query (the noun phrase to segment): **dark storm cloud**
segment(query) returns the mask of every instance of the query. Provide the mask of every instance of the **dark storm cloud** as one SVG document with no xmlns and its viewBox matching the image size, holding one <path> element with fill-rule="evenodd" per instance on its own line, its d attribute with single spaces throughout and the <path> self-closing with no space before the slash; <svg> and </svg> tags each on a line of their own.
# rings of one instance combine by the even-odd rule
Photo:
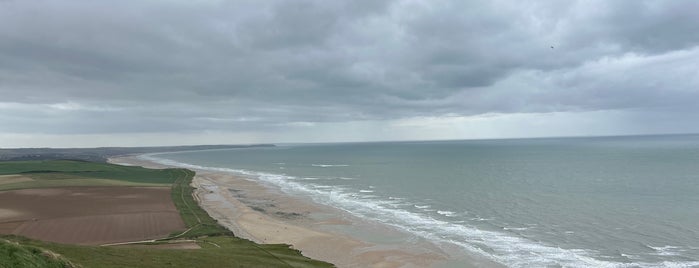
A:
<svg viewBox="0 0 699 268">
<path fill-rule="evenodd" d="M 509 1 L 301 1 L 0 1 L 0 102 L 2 131 L 60 133 L 191 131 L 198 129 L 229 130 L 271 130 L 293 122 L 339 122 L 424 116 L 643 109 L 678 106 L 683 112 L 699 98 L 699 67 L 699 1 L 528 1 L 517 3 Z"/>
</svg>

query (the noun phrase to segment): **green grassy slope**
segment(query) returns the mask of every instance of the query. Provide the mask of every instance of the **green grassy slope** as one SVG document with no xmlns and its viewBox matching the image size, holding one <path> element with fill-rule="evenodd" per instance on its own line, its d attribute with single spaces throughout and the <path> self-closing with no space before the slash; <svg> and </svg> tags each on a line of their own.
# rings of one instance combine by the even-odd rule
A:
<svg viewBox="0 0 699 268">
<path fill-rule="evenodd" d="M 41 268 L 63 268 L 74 267 L 71 263 L 54 253 L 31 246 L 24 245 L 11 241 L 0 239 L 0 268 L 32 267 Z"/>
<path fill-rule="evenodd" d="M 60 254 L 73 263 L 82 267 L 240 267 L 333 267 L 329 263 L 313 260 L 304 256 L 300 252 L 282 244 L 257 244 L 247 240 L 238 238 L 212 218 L 197 204 L 192 195 L 194 189 L 190 184 L 195 172 L 184 169 L 171 169 L 157 170 L 100 163 L 73 161 L 24 161 L 20 162 L 0 162 L 0 175 L 17 174 L 27 175 L 36 180 L 25 183 L 35 183 L 30 187 L 41 187 L 36 181 L 57 183 L 58 187 L 63 183 L 71 183 L 79 179 L 82 186 L 94 185 L 103 186 L 104 181 L 116 182 L 125 184 L 162 182 L 172 186 L 172 198 L 188 229 L 183 232 L 174 234 L 153 244 L 174 242 L 181 239 L 193 240 L 203 248 L 190 250 L 174 249 L 163 249 L 121 246 L 117 247 L 103 247 L 68 245 L 32 240 L 15 236 L 3 236 L 4 239 L 39 250 L 48 250 Z M 0 268 L 17 266 L 6 266 L 11 260 L 0 253 Z M 51 266 L 29 266 L 20 267 L 53 267 Z"/>
<path fill-rule="evenodd" d="M 180 236 L 187 238 L 205 236 L 224 235 L 231 234 L 231 232 L 217 223 L 217 221 L 209 216 L 197 203 L 194 199 L 192 194 L 195 189 L 190 185 L 195 173 L 191 170 L 181 169 L 172 169 L 171 173 L 176 179 L 171 192 L 173 201 L 180 212 L 182 218 L 189 230 Z"/>
<path fill-rule="evenodd" d="M 6 236 L 2 238 L 20 243 L 24 246 L 56 252 L 73 263 L 82 267 L 110 268 L 123 267 L 140 267 L 145 268 L 168 267 L 180 267 L 184 268 L 197 267 L 215 268 L 222 267 L 295 267 L 300 268 L 323 267 L 332 267 L 332 265 L 304 257 L 294 250 L 289 249 L 287 245 L 257 245 L 250 241 L 228 236 L 222 236 L 203 238 L 199 241 L 202 249 L 159 249 L 143 247 L 93 247 L 58 244 L 27 239 L 22 237 Z M 3 256 L 0 254 L 0 267 L 3 267 Z M 18 267 L 32 267 L 30 266 L 14 266 Z"/>
</svg>

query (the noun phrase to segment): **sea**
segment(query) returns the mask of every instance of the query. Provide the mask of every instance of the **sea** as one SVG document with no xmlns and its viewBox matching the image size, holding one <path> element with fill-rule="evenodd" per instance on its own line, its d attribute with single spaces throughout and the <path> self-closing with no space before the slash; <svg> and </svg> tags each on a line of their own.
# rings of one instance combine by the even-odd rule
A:
<svg viewBox="0 0 699 268">
<path fill-rule="evenodd" d="M 334 207 L 361 219 L 390 227 L 403 233 L 484 257 L 509 267 L 699 267 L 699 135 L 659 135 L 604 137 L 393 142 L 310 144 L 282 144 L 275 147 L 162 153 L 142 156 L 162 163 L 234 173 L 280 189 L 288 194 L 307 198 L 315 202 Z"/>
</svg>

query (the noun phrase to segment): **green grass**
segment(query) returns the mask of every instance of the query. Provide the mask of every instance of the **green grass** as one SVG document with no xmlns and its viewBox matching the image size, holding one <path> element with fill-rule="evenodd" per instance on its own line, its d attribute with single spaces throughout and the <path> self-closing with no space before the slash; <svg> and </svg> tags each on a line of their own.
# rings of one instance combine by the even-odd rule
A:
<svg viewBox="0 0 699 268">
<path fill-rule="evenodd" d="M 39 188 L 69 186 L 162 186 L 172 184 L 176 179 L 172 174 L 172 170 L 168 169 L 158 170 L 140 167 L 115 165 L 113 164 L 66 160 L 52 160 L 50 161 L 18 161 L 0 162 L 0 175 L 7 175 L 18 174 L 32 178 L 34 181 L 29 181 L 5 184 L 0 184 L 0 190 L 5 190 L 29 188 Z"/>
<path fill-rule="evenodd" d="M 291 267 L 303 268 L 320 267 L 332 267 L 332 265 L 304 257 L 298 251 L 289 249 L 287 245 L 257 245 L 250 241 L 228 236 L 220 236 L 201 239 L 202 249 L 159 249 L 143 247 L 92 247 L 60 244 L 44 242 L 13 236 L 7 236 L 3 238 L 17 242 L 25 246 L 44 249 L 59 253 L 64 257 L 77 265 L 84 267 L 102 267 L 106 268 L 127 267 L 141 267 L 145 268 L 166 267 L 180 267 L 184 268 L 197 267 Z M 215 243 L 218 247 L 211 245 L 206 242 Z"/>
<path fill-rule="evenodd" d="M 90 162 L 67 160 L 51 160 L 47 161 L 18 161 L 0 162 L 0 175 L 19 174 L 31 175 L 34 174 L 58 174 L 71 175 L 79 177 L 111 179 L 125 181 L 141 183 L 162 183 L 169 184 L 174 182 L 175 178 L 169 175 L 170 171 L 166 169 L 159 170 L 133 166 L 123 166 L 114 164 Z"/>
<path fill-rule="evenodd" d="M 185 169 L 169 169 L 157 170 L 101 163 L 62 160 L 58 161 L 32 161 L 0 162 L 0 175 L 21 174 L 35 180 L 1 185 L 0 191 L 10 186 L 27 188 L 69 186 L 91 186 L 172 185 L 172 199 L 188 229 L 184 232 L 176 233 L 153 244 L 165 243 L 180 239 L 194 240 L 203 248 L 191 250 L 120 246 L 116 247 L 82 246 L 61 244 L 39 241 L 16 236 L 0 236 L 4 239 L 12 242 L 6 244 L 25 249 L 30 253 L 46 257 L 45 252 L 55 252 L 64 257 L 56 260 L 71 262 L 80 267 L 255 267 L 332 267 L 334 265 L 305 257 L 299 251 L 282 244 L 259 244 L 237 237 L 211 217 L 197 204 L 192 195 L 194 188 L 190 185 L 195 172 Z M 13 257 L 0 248 L 0 268 L 11 267 L 67 267 L 41 263 L 34 265 L 37 261 L 28 257 Z M 5 251 L 19 252 L 13 248 Z M 20 256 L 30 256 L 23 252 Z M 16 266 L 18 260 L 22 265 Z"/>
<path fill-rule="evenodd" d="M 171 169 L 171 173 L 176 179 L 171 192 L 173 201 L 176 207 L 177 207 L 186 226 L 190 228 L 186 233 L 179 237 L 188 238 L 205 236 L 224 235 L 232 235 L 230 231 L 218 224 L 216 220 L 212 218 L 197 204 L 192 195 L 194 188 L 190 185 L 195 173 L 193 171 L 185 169 Z"/>
<path fill-rule="evenodd" d="M 74 178 L 76 179 L 48 180 L 43 180 L 39 179 L 37 180 L 20 182 L 8 184 L 0 184 L 0 191 L 7 190 L 12 190 L 34 188 L 70 187 L 71 186 L 139 186 L 143 187 L 162 186 L 167 186 L 166 184 L 152 183 L 137 183 L 124 181 L 104 179 Z"/>
<path fill-rule="evenodd" d="M 0 268 L 30 267 L 43 268 L 61 268 L 74 267 L 70 262 L 54 253 L 35 247 L 20 244 L 16 242 L 0 239 Z"/>
</svg>

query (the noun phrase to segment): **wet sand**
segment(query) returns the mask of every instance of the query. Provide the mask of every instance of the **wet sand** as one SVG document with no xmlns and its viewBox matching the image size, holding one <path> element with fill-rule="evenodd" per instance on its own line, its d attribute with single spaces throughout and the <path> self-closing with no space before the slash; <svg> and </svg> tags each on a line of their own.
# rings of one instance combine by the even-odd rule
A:
<svg viewBox="0 0 699 268">
<path fill-rule="evenodd" d="M 313 203 L 301 197 L 293 197 L 276 189 L 245 178 L 226 173 L 196 170 L 197 174 L 192 183 L 195 188 L 195 198 L 210 215 L 233 232 L 237 236 L 261 243 L 279 243 L 290 244 L 294 248 L 301 250 L 304 255 L 316 259 L 330 262 L 340 267 L 423 267 L 448 265 L 452 260 L 451 253 L 428 242 L 394 243 L 384 243 L 376 244 L 334 230 L 345 228 L 351 228 L 356 224 L 356 220 L 346 213 L 330 207 Z M 153 168 L 164 168 L 168 166 L 132 157 L 110 158 L 111 163 L 142 166 Z M 371 227 L 378 233 L 389 234 L 396 231 L 378 224 Z M 474 261 L 474 266 L 494 266 L 484 261 Z M 464 267 L 465 263 L 460 260 L 458 267 Z"/>
</svg>

